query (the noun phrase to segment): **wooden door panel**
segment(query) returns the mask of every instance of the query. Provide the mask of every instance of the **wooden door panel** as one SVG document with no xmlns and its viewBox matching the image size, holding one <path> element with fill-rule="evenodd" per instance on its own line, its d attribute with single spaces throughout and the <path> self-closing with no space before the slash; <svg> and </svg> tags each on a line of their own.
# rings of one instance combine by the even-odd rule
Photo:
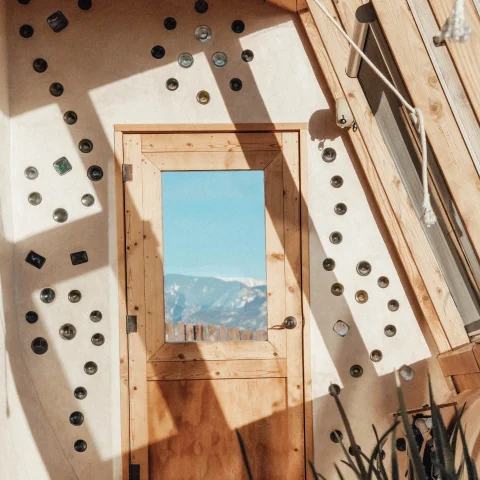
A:
<svg viewBox="0 0 480 480">
<path fill-rule="evenodd" d="M 149 448 L 149 462 L 150 480 L 176 479 L 181 480 L 248 480 L 234 429 L 239 430 L 247 448 L 249 461 L 254 478 L 263 480 L 286 479 L 285 474 L 288 464 L 288 412 L 285 394 L 286 383 L 284 378 L 265 378 L 265 379 L 173 381 L 148 381 Z"/>
</svg>

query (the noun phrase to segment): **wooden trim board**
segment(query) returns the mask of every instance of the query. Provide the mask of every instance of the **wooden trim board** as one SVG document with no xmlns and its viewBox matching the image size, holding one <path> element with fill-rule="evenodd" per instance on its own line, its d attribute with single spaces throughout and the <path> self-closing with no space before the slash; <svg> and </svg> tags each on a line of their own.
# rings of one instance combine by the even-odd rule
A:
<svg viewBox="0 0 480 480">
<path fill-rule="evenodd" d="M 320 10 L 313 0 L 308 0 L 310 11 L 301 12 L 300 16 L 327 82 L 335 98 L 345 97 L 356 119 L 359 128 L 356 133 L 349 129 L 349 134 L 391 236 L 411 285 L 440 352 L 468 343 L 468 339 L 462 321 L 422 229 L 420 222 L 416 216 L 407 193 L 400 179 L 394 163 L 358 81 L 346 76 L 345 69 L 349 52 L 348 44 Z M 352 6 L 350 10 L 355 11 L 358 1 L 351 2 L 341 1 L 342 7 L 337 13 L 332 0 L 326 0 L 325 4 L 333 15 L 338 16 L 348 12 L 348 5 Z"/>
</svg>

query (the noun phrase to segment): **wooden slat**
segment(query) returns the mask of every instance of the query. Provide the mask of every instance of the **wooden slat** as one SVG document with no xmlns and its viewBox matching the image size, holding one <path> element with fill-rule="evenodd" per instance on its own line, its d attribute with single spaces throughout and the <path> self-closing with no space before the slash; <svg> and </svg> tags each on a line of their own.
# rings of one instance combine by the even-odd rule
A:
<svg viewBox="0 0 480 480">
<path fill-rule="evenodd" d="M 189 124 L 116 124 L 114 127 L 115 131 L 120 131 L 124 133 L 159 133 L 198 132 L 260 132 L 283 131 L 297 131 L 308 128 L 308 124 L 304 123 L 245 123 L 203 124 L 195 124 L 191 123 Z"/>
<path fill-rule="evenodd" d="M 165 343 L 164 300 L 163 244 L 162 207 L 161 172 L 150 162 L 142 157 L 142 161 L 143 207 L 143 215 L 144 235 L 143 239 L 144 251 L 145 286 L 146 322 L 146 336 L 147 358 L 151 358 L 156 351 Z"/>
<path fill-rule="evenodd" d="M 173 152 L 171 153 L 144 153 L 143 156 L 157 167 L 160 171 L 181 171 L 230 170 L 263 170 L 278 156 L 278 152 L 251 152 L 247 153 L 241 152 L 206 152 L 201 155 L 193 155 L 188 152 Z"/>
<path fill-rule="evenodd" d="M 231 341 L 235 341 L 240 340 L 240 332 L 238 328 L 234 327 L 229 327 L 228 330 L 228 340 Z"/>
<path fill-rule="evenodd" d="M 177 326 L 176 340 L 180 342 L 185 341 L 185 326 L 184 322 L 179 322 L 178 321 Z"/>
<path fill-rule="evenodd" d="M 286 377 L 286 359 L 276 359 L 274 360 L 255 360 L 219 361 L 177 362 L 151 362 L 147 364 L 147 380 L 187 380 L 240 378 L 265 377 Z"/>
<path fill-rule="evenodd" d="M 255 335 L 255 340 L 258 341 L 266 341 L 268 337 L 267 335 L 267 331 L 262 329 L 258 329 L 260 330 L 256 330 Z"/>
<path fill-rule="evenodd" d="M 194 325 L 190 324 L 186 324 L 188 325 L 185 325 L 185 340 L 188 342 L 193 342 L 195 339 Z"/>
<path fill-rule="evenodd" d="M 115 132 L 114 139 L 115 173 L 116 201 L 117 250 L 117 258 L 118 274 L 117 278 L 118 286 L 119 310 L 120 384 L 121 435 L 122 480 L 128 480 L 129 476 L 130 446 L 129 389 L 128 384 L 128 340 L 125 325 L 125 320 L 127 312 L 126 297 L 126 284 L 125 245 L 124 198 L 122 172 L 123 158 L 123 136 L 122 132 Z"/>
<path fill-rule="evenodd" d="M 170 342 L 176 341 L 175 340 L 175 325 L 172 323 L 170 322 L 165 324 L 165 341 Z"/>
<path fill-rule="evenodd" d="M 198 133 L 178 134 L 174 135 L 166 134 L 148 134 L 142 135 L 142 153 L 148 153 L 198 152 L 241 152 L 264 151 L 281 151 L 281 133 L 268 133 Z"/>
<path fill-rule="evenodd" d="M 301 355 L 303 344 L 303 329 L 301 295 L 301 256 L 300 217 L 300 190 L 299 139 L 297 133 L 283 133 L 283 145 L 284 213 L 285 275 L 285 311 L 287 316 L 294 316 L 297 320 L 297 327 L 286 332 L 288 358 L 287 365 L 288 421 L 289 429 L 288 440 L 289 470 L 285 478 L 297 478 L 300 471 L 304 477 L 305 455 L 304 422 L 303 355 Z"/>
<path fill-rule="evenodd" d="M 448 41 L 446 46 L 449 51 L 461 78 L 471 104 L 475 112 L 478 121 L 480 122 L 480 90 L 478 87 L 478 81 L 480 69 L 480 18 L 473 4 L 472 0 L 466 0 L 465 5 L 465 14 L 466 20 L 472 29 L 472 33 L 467 43 L 463 44 Z M 453 6 L 449 0 L 428 0 L 429 5 L 434 13 L 439 26 L 443 26 L 446 20 L 451 14 Z"/>
<path fill-rule="evenodd" d="M 125 183 L 125 218 L 126 240 L 127 292 L 127 314 L 137 315 L 137 333 L 128 335 L 129 367 L 130 421 L 130 445 L 131 463 L 141 465 L 141 480 L 148 480 L 148 433 L 146 375 L 146 339 L 145 322 L 146 316 L 144 300 L 145 293 L 144 286 L 145 281 L 143 241 L 142 202 L 142 176 L 140 135 L 124 135 L 124 159 L 125 163 L 131 164 L 133 169 L 133 181 Z"/>
<path fill-rule="evenodd" d="M 241 330 L 240 332 L 241 340 L 244 341 L 249 341 L 254 339 L 254 335 L 252 331 L 250 330 Z"/>
<path fill-rule="evenodd" d="M 227 327 L 223 325 L 222 324 L 219 328 L 219 341 L 226 341 L 227 339 Z"/>
<path fill-rule="evenodd" d="M 276 6 L 284 9 L 291 12 L 297 12 L 297 0 L 267 0 L 268 2 Z"/>
<path fill-rule="evenodd" d="M 204 341 L 206 338 L 206 330 L 205 325 L 201 324 L 197 324 L 199 325 L 195 325 L 195 340 L 198 341 Z"/>
<path fill-rule="evenodd" d="M 408 6 L 407 0 L 372 0 L 375 10 L 410 95 L 416 107 L 422 108 L 425 119 L 425 126 L 429 141 L 435 154 L 460 215 L 478 258 L 480 254 L 480 210 L 474 200 L 479 198 L 480 186 L 480 179 L 440 84 Z"/>
<path fill-rule="evenodd" d="M 449 352 L 438 355 L 437 359 L 444 376 L 449 376 L 461 374 L 466 374 L 480 372 L 480 363 L 477 358 L 479 349 L 477 344 L 470 344 L 466 346 Z"/>
<path fill-rule="evenodd" d="M 366 177 L 402 263 L 403 268 L 411 285 L 440 352 L 449 351 L 451 347 L 466 344 L 468 340 L 460 317 L 417 218 L 389 151 L 384 142 L 378 126 L 357 80 L 348 78 L 344 72 L 349 53 L 349 47 L 312 0 L 308 0 L 311 12 L 301 12 L 301 18 L 325 78 L 334 96 L 346 98 L 359 126 L 359 130 L 355 132 L 349 129 L 348 134 L 354 146 Z M 337 15 L 331 1 L 325 2 L 332 14 Z"/>
<path fill-rule="evenodd" d="M 217 341 L 218 337 L 218 327 L 215 325 L 208 325 L 208 329 L 207 340 L 210 341 Z"/>
<path fill-rule="evenodd" d="M 456 375 L 452 377 L 455 387 L 459 393 L 467 390 L 471 390 L 480 389 L 480 373 L 473 373 L 471 374 Z"/>
</svg>

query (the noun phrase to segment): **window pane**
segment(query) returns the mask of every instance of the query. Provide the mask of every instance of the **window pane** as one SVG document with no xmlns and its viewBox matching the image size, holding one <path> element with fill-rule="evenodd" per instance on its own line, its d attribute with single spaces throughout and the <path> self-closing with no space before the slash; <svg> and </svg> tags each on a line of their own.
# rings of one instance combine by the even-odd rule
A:
<svg viewBox="0 0 480 480">
<path fill-rule="evenodd" d="M 260 171 L 204 171 L 200 172 L 162 172 L 164 252 L 166 341 L 263 340 L 267 339 L 264 172 Z"/>
</svg>

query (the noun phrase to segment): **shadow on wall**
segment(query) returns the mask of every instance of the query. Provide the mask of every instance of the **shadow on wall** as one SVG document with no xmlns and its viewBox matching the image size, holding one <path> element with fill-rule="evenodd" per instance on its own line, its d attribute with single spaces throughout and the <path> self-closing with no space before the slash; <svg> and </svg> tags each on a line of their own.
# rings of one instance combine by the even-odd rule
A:
<svg viewBox="0 0 480 480">
<path fill-rule="evenodd" d="M 107 225 L 113 233 L 114 207 L 108 195 L 113 185 L 113 155 L 111 140 L 102 132 L 113 131 L 113 125 L 106 126 L 98 115 L 92 97 L 97 89 L 131 77 L 138 78 L 137 87 L 129 91 L 124 98 L 111 99 L 111 105 L 138 97 L 142 107 L 150 102 L 150 95 L 160 98 L 167 93 L 163 85 L 148 84 L 148 90 L 141 81 L 154 82 L 147 73 L 159 65 L 147 52 L 157 43 L 165 46 L 166 56 L 159 62 L 166 66 L 175 64 L 181 37 L 202 22 L 217 23 L 219 18 L 248 17 L 248 36 L 266 29 L 282 30 L 282 24 L 292 18 L 281 11 L 257 1 L 236 3 L 234 9 L 229 2 L 211 1 L 212 8 L 204 17 L 193 12 L 193 1 L 181 6 L 172 1 L 161 6 L 154 0 L 142 1 L 142 8 L 136 9 L 126 0 L 107 5 L 96 1 L 91 11 L 81 12 L 73 2 L 58 2 L 51 0 L 23 5 L 11 0 L 9 4 L 11 23 L 11 50 L 9 63 L 12 74 L 10 93 L 11 115 L 19 118 L 16 134 L 30 136 L 33 143 L 40 146 L 43 141 L 54 142 L 65 129 L 61 115 L 68 110 L 75 110 L 80 121 L 68 129 L 71 144 L 76 146 L 82 138 L 92 138 L 95 150 L 88 154 L 79 154 L 78 171 L 84 171 L 94 163 L 102 167 L 106 175 L 100 182 L 91 186 L 98 208 L 88 216 L 83 215 L 47 230 L 41 228 L 29 235 L 28 221 L 17 227 L 15 251 L 18 318 L 6 317 L 6 347 L 19 396 L 33 437 L 51 479 L 118 478 L 118 472 L 111 457 L 113 438 L 119 427 L 110 425 L 120 419 L 107 420 L 110 400 L 119 398 L 117 383 L 109 378 L 117 377 L 118 348 L 110 343 L 118 337 L 115 310 L 98 325 L 108 340 L 102 351 L 90 345 L 90 335 L 98 329 L 89 323 L 88 317 L 72 306 L 42 305 L 38 300 L 39 290 L 53 285 L 57 292 L 57 302 L 65 298 L 74 284 L 83 292 L 92 286 L 82 283 L 84 278 L 94 281 L 90 273 L 101 275 L 102 282 L 92 284 L 96 294 L 94 301 L 106 312 L 118 293 L 105 282 L 116 257 L 107 233 Z M 242 80 L 248 93 L 246 100 L 228 87 L 228 71 L 212 67 L 209 73 L 214 79 L 232 122 L 273 122 L 251 68 L 242 65 Z M 211 412 L 219 412 L 215 419 L 215 428 L 227 445 L 236 446 L 236 437 L 215 398 L 210 382 L 204 382 L 203 388 L 213 400 L 203 421 L 207 431 L 212 425 Z M 331 110 L 322 110 L 312 116 L 309 127 L 311 138 L 319 140 L 333 140 L 339 136 Z M 228 45 L 229 65 L 240 67 L 243 35 L 234 35 L 229 28 L 218 30 L 218 41 Z M 375 379 L 376 375 L 360 336 L 352 324 L 351 354 L 362 361 L 366 376 Z M 239 428 L 246 441 L 268 425 L 276 425 L 281 429 L 286 415 L 284 411 Z M 313 408 L 334 425 L 340 425 L 333 402 L 327 397 L 314 400 Z M 44 19 L 57 10 L 62 10 L 71 22 L 56 38 Z M 53 106 L 58 116 L 58 123 L 31 122 L 25 114 L 35 110 L 48 112 Z M 77 326 L 80 335 L 72 342 L 64 342 L 56 333 L 61 324 L 68 322 Z M 38 271 L 23 261 L 31 249 L 47 257 L 46 265 Z M 34 337 L 45 337 L 49 343 L 48 353 L 36 358 L 29 347 Z M 77 428 L 68 423 L 69 414 L 76 410 L 91 412 L 96 422 L 85 412 L 85 423 Z M 69 265 L 69 254 L 81 250 L 89 252 L 89 263 L 77 266 Z M 178 16 L 182 27 L 167 33 L 161 25 L 165 16 Z M 40 75 L 32 71 L 32 60 L 43 55 L 49 64 L 48 70 Z M 152 448 L 176 450 L 184 437 L 165 439 Z M 172 417 L 178 418 L 178 407 L 174 400 L 180 392 L 164 391 Z M 409 391 L 414 405 L 424 402 L 425 392 L 417 382 Z M 329 352 L 335 365 L 346 364 L 344 349 L 340 346 Z M 21 24 L 31 24 L 36 31 L 32 39 L 23 39 L 17 34 Z M 83 365 L 91 359 L 99 365 L 99 371 L 92 378 L 83 374 Z M 52 82 L 62 82 L 66 93 L 55 99 L 47 90 Z M 26 311 L 40 309 L 40 320 L 34 325 L 25 324 Z M 86 386 L 89 394 L 85 400 L 77 401 L 72 394 L 76 385 Z M 196 42 L 190 53 L 211 55 L 210 45 Z M 251 454 L 257 478 L 267 478 L 261 462 Z M 76 439 L 85 439 L 89 448 L 82 454 L 74 451 L 73 445 Z M 296 23 L 298 34 L 311 61 L 313 56 L 300 25 Z M 325 439 L 318 439 L 318 446 L 330 451 L 328 432 L 321 427 Z M 341 376 L 347 392 L 358 387 L 354 379 Z M 355 411 L 355 395 L 343 399 L 347 411 Z M 22 160 L 12 156 L 18 170 L 13 176 L 16 180 L 23 175 Z M 71 193 L 51 184 L 58 201 Z M 319 322 L 318 327 L 324 337 L 331 335 L 331 326 Z M 329 92 L 313 61 L 312 67 L 324 92 Z M 182 118 L 183 103 L 172 114 L 173 122 Z M 378 405 L 384 404 L 396 405 L 392 397 L 378 398 Z M 228 461 L 238 465 L 242 458 L 238 450 Z M 19 333 L 25 356 L 26 363 L 20 362 Z M 47 170 L 54 159 L 44 158 L 41 168 Z M 95 393 L 100 383 L 105 385 L 101 399 Z M 118 118 L 117 123 L 129 123 L 129 116 Z M 381 385 L 393 382 L 390 376 L 384 376 Z M 278 80 L 272 71 L 271 87 Z M 288 45 L 277 45 L 288 54 Z M 278 103 L 286 92 L 278 91 Z M 257 16 L 248 11 L 253 5 Z M 52 202 L 45 198 L 44 203 L 51 207 Z M 106 435 L 99 433 L 105 424 Z"/>
</svg>

